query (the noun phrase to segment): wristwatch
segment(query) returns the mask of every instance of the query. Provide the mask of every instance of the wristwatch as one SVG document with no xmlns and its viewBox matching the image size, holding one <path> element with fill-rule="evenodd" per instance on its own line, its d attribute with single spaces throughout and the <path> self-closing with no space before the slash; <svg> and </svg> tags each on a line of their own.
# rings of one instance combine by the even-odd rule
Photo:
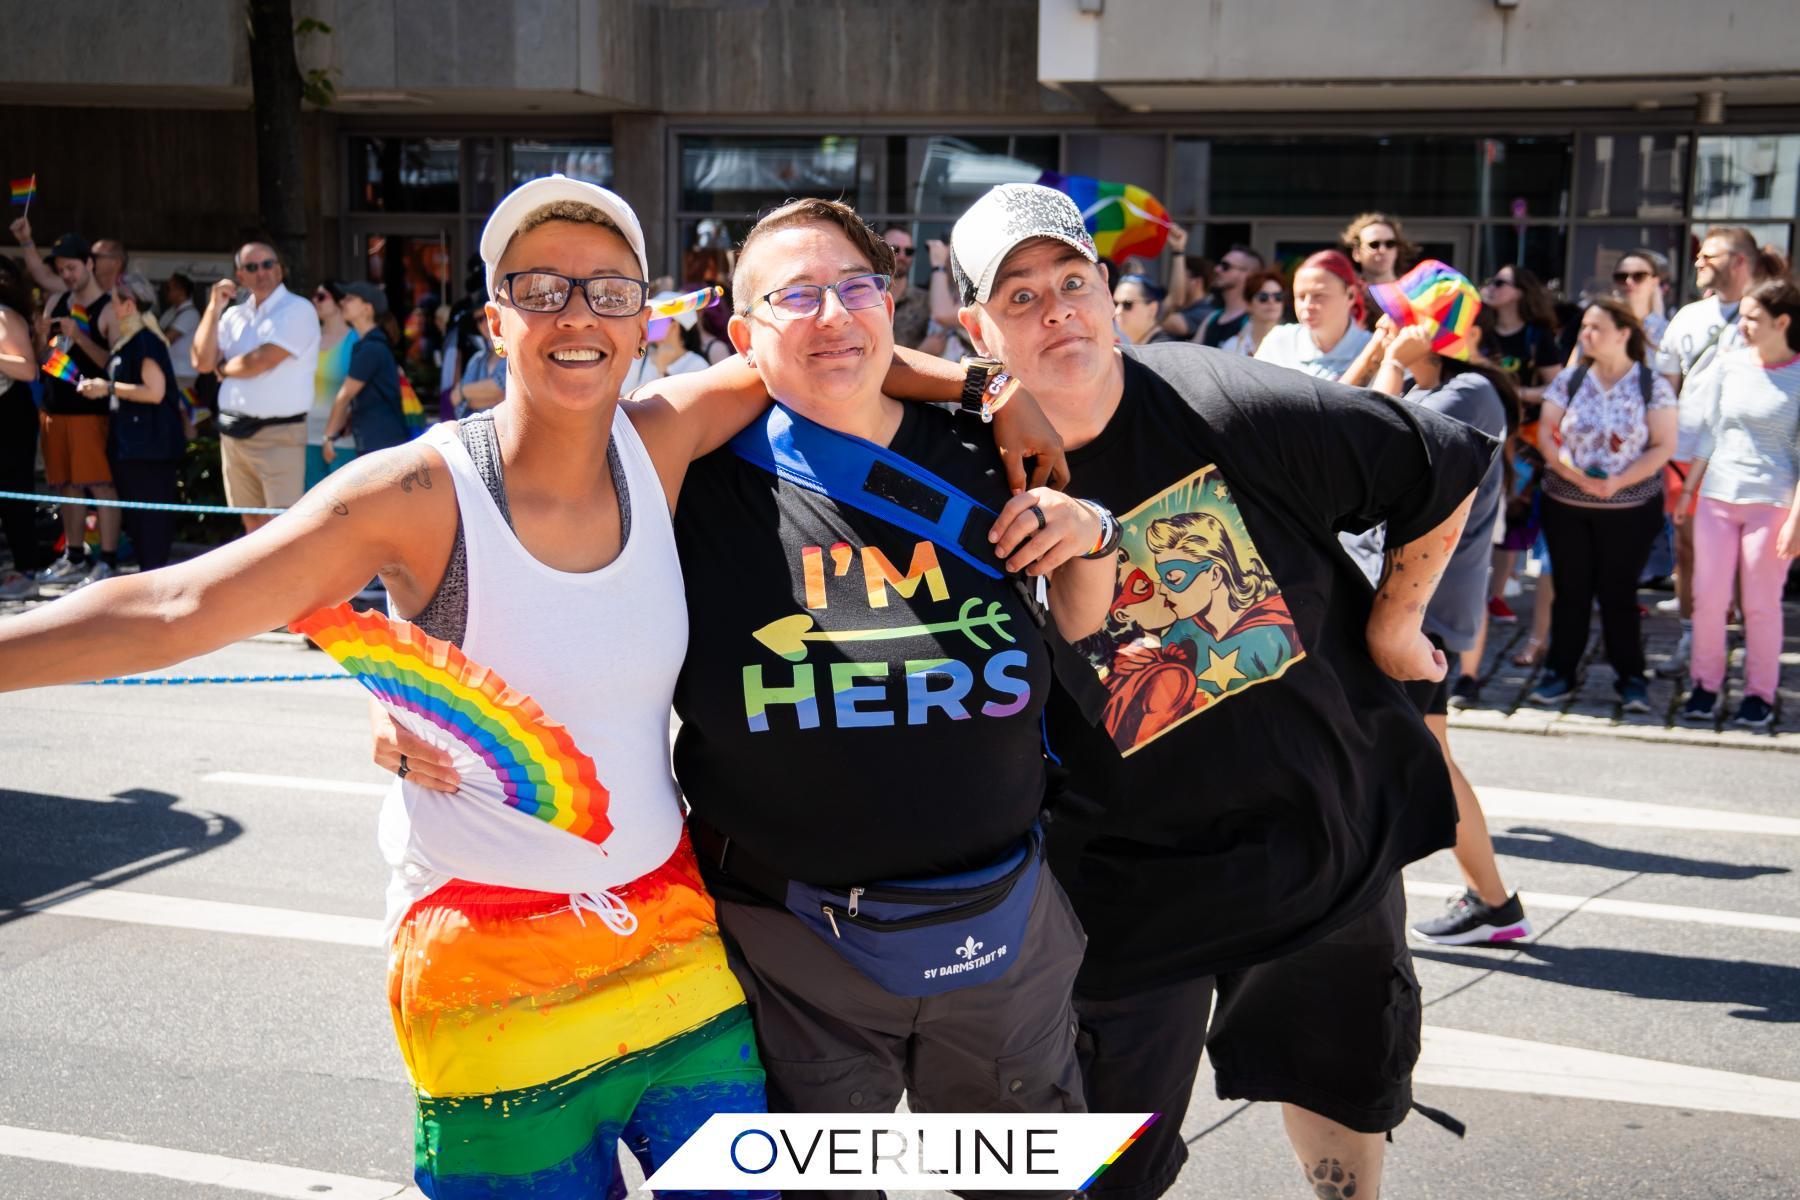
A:
<svg viewBox="0 0 1800 1200">
<path fill-rule="evenodd" d="M 959 404 L 964 411 L 980 416 L 985 423 L 991 421 L 994 415 L 1005 403 L 1007 387 L 1013 381 L 1000 360 L 975 356 L 964 356 L 961 361 L 966 373 Z"/>
</svg>

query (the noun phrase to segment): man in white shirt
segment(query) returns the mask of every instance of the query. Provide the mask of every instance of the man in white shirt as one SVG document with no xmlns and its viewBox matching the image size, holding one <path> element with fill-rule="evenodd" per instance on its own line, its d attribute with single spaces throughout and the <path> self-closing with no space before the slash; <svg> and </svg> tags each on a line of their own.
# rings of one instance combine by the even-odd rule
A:
<svg viewBox="0 0 1800 1200">
<path fill-rule="evenodd" d="M 1753 234 L 1739 226 L 1710 228 L 1695 258 L 1695 286 L 1704 293 L 1702 298 L 1681 308 L 1670 321 L 1656 352 L 1654 365 L 1679 391 L 1677 446 L 1670 467 L 1683 481 L 1694 456 L 1694 447 L 1706 418 L 1706 390 L 1697 384 L 1723 353 L 1738 344 L 1738 315 L 1740 298 L 1758 281 L 1760 253 Z M 1688 668 L 1693 601 L 1694 523 L 1690 521 L 1675 525 L 1676 597 L 1683 632 L 1675 649 L 1655 671 L 1665 678 L 1684 676 Z M 1679 504 L 1691 507 L 1695 497 L 1681 494 Z"/>
<path fill-rule="evenodd" d="M 197 371 L 218 373 L 221 383 L 217 401 L 226 499 L 232 506 L 285 508 L 298 501 L 304 489 L 306 415 L 312 403 L 321 330 L 316 312 L 308 301 L 287 291 L 278 253 L 268 244 L 253 242 L 242 246 L 235 257 L 237 281 L 219 280 L 210 291 L 208 306 L 195 332 L 191 359 Z M 246 532 L 255 531 L 271 518 L 266 515 L 243 515 Z M 251 293 L 248 302 L 232 307 L 240 284 Z"/>
</svg>

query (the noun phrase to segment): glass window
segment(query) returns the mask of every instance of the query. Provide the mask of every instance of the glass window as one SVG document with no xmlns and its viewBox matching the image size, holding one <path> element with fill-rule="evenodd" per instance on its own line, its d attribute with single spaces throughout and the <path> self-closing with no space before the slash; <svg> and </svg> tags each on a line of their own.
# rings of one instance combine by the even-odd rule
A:
<svg viewBox="0 0 1800 1200">
<path fill-rule="evenodd" d="M 613 151 L 610 143 L 599 141 L 562 141 L 516 140 L 511 143 L 511 186 L 516 187 L 528 180 L 556 173 L 610 188 L 613 178 Z"/>
<path fill-rule="evenodd" d="M 1056 169 L 1058 162 L 1058 137 L 1035 135 L 1023 136 L 951 137 L 947 136 L 888 138 L 887 202 L 884 206 L 888 212 L 960 216 L 974 201 L 995 185 L 1014 182 L 1035 182 L 1044 171 Z"/>
<path fill-rule="evenodd" d="M 1566 292 L 1573 299 L 1587 299 L 1611 293 L 1614 288 L 1612 273 L 1621 258 L 1628 253 L 1653 253 L 1661 257 L 1670 276 L 1666 289 L 1670 303 L 1674 302 L 1675 286 L 1689 271 L 1685 260 L 1692 257 L 1686 248 L 1681 226 L 1645 225 L 1641 226 L 1587 226 L 1577 229 L 1573 237 L 1573 253 L 1571 277 Z"/>
<path fill-rule="evenodd" d="M 1697 218 L 1733 219 L 1794 217 L 1800 196 L 1800 134 L 1728 136 L 1701 136 L 1697 146 L 1693 214 Z"/>
<path fill-rule="evenodd" d="M 1581 140 L 1580 184 L 1582 192 L 1578 207 L 1580 215 L 1602 217 L 1681 217 L 1685 203 L 1688 135 L 1679 133 L 1590 134 Z"/>
<path fill-rule="evenodd" d="M 1568 138 L 1546 137 L 1491 138 L 1410 136 L 1398 137 L 1213 138 L 1207 165 L 1209 214 L 1275 216 L 1348 215 L 1366 209 L 1392 210 L 1404 216 L 1535 217 L 1562 215 L 1567 209 L 1571 149 Z M 1177 187 L 1185 187 L 1183 153 L 1177 153 Z M 1184 207 L 1193 201 L 1177 196 Z"/>
<path fill-rule="evenodd" d="M 811 196 L 856 201 L 858 180 L 858 138 L 837 136 L 809 137 L 691 136 L 680 138 L 680 207 L 687 212 L 754 213 L 796 197 Z"/>
<path fill-rule="evenodd" d="M 498 144 L 490 138 L 473 138 L 467 140 L 468 165 L 467 180 L 468 201 L 466 212 L 490 212 L 501 197 L 501 167 Z"/>
<path fill-rule="evenodd" d="M 1159 134 L 1144 135 L 1113 132 L 1102 135 L 1069 135 L 1066 140 L 1064 171 L 1108 181 L 1130 184 L 1144 189 L 1173 211 L 1165 192 L 1165 170 L 1166 138 Z"/>
<path fill-rule="evenodd" d="M 1567 233 L 1564 227 L 1536 226 L 1494 226 L 1477 228 L 1477 270 L 1471 277 L 1477 282 L 1490 276 L 1503 265 L 1522 265 L 1531 271 L 1554 292 L 1568 291 L 1562 284 L 1566 261 Z"/>
<path fill-rule="evenodd" d="M 362 136 L 349 138 L 350 156 L 351 208 L 356 211 L 433 213 L 460 211 L 460 140 L 453 138 L 412 139 Z"/>
<path fill-rule="evenodd" d="M 1208 211 L 1211 147 L 1210 140 L 1195 138 L 1176 138 L 1173 145 L 1168 196 L 1162 198 L 1169 212 L 1186 219 L 1204 217 Z"/>
</svg>

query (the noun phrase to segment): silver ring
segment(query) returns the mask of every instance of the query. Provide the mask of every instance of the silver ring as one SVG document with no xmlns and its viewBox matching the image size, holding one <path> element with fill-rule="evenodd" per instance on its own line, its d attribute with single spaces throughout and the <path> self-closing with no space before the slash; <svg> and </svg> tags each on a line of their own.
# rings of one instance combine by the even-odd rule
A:
<svg viewBox="0 0 1800 1200">
<path fill-rule="evenodd" d="M 405 754 L 401 754 L 397 773 L 397 777 L 402 779 L 406 778 L 410 771 L 410 768 Z"/>
<path fill-rule="evenodd" d="M 1039 505 L 1034 504 L 1027 510 L 1037 518 L 1038 524 L 1038 532 L 1042 532 L 1047 526 L 1047 519 L 1043 511 Z"/>
</svg>

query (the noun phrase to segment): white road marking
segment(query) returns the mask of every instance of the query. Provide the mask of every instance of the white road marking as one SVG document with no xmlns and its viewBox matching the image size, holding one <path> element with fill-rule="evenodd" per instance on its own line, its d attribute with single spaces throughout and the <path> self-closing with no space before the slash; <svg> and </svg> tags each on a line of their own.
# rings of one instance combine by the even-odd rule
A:
<svg viewBox="0 0 1800 1200">
<path fill-rule="evenodd" d="M 1424 1028 L 1422 1056 L 1414 1074 L 1414 1083 L 1792 1119 L 1800 1120 L 1800 1082 L 1730 1072 L 1469 1031 L 1430 1026 Z"/>
<path fill-rule="evenodd" d="M 1672 922 L 1800 934 L 1800 918 L 1750 912 L 1702 908 L 1606 898 L 1591 898 L 1569 894 L 1522 892 L 1519 899 L 1528 907 L 1569 911 L 1580 907 L 1583 912 Z M 1425 897 L 1442 898 L 1462 894 L 1464 886 L 1407 880 L 1404 887 L 1409 894 Z"/>
<path fill-rule="evenodd" d="M 20 907 L 43 914 L 221 933 L 283 938 L 346 945 L 380 947 L 382 920 L 216 901 L 194 899 L 115 889 L 87 891 L 64 899 L 29 903 Z"/>
<path fill-rule="evenodd" d="M 1546 823 L 1586 823 L 1683 830 L 1800 837 L 1800 819 L 1722 810 L 1588 797 L 1496 787 L 1476 787 L 1480 803 L 1486 816 Z"/>
<path fill-rule="evenodd" d="M 384 796 L 391 785 L 382 783 L 328 779 L 312 777 L 221 771 L 201 776 L 202 782 L 297 790 L 310 792 L 378 796 Z"/>
<path fill-rule="evenodd" d="M 0 1125 L 0 1156 L 162 1178 L 296 1200 L 418 1200 L 421 1195 L 415 1187 L 392 1181 L 364 1178 L 142 1144 Z"/>
</svg>

